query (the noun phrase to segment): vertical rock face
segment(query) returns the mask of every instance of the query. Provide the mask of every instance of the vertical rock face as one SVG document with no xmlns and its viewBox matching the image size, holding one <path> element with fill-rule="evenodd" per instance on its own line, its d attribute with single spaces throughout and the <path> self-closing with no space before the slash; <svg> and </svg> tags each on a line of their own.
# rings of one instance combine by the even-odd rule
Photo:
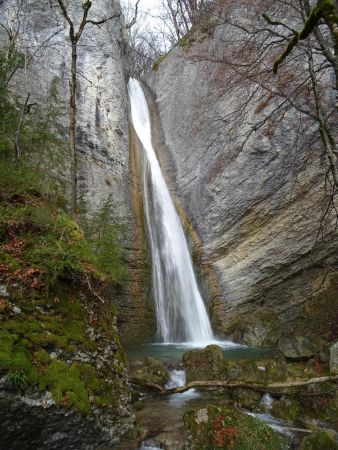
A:
<svg viewBox="0 0 338 450">
<path fill-rule="evenodd" d="M 79 204 L 83 202 L 89 216 L 93 216 L 108 200 L 113 203 L 116 222 L 124 225 L 124 245 L 126 249 L 126 258 L 130 267 L 130 281 L 125 288 L 118 296 L 114 295 L 119 311 L 119 318 L 126 336 L 133 338 L 150 333 L 149 329 L 145 330 L 142 315 L 148 314 L 152 323 L 149 301 L 144 300 L 144 287 L 145 257 L 142 247 L 140 225 L 135 222 L 135 210 L 133 206 L 131 192 L 133 174 L 130 165 L 128 117 L 128 98 L 126 84 L 128 73 L 128 63 L 126 33 L 119 3 L 114 0 L 99 0 L 94 2 L 87 18 L 96 21 L 113 16 L 117 16 L 99 26 L 87 24 L 78 43 L 77 110 L 77 149 L 79 156 L 78 184 Z M 60 114 L 60 126 L 58 131 L 64 136 L 66 142 L 67 128 L 71 51 L 69 37 L 69 27 L 56 2 L 29 0 L 19 7 L 15 0 L 4 0 L 0 5 L 0 13 L 4 18 L 4 22 L 10 24 L 15 29 L 19 19 L 20 25 L 17 41 L 19 49 L 24 51 L 26 55 L 25 69 L 17 72 L 11 82 L 12 89 L 25 96 L 30 92 L 30 102 L 45 106 L 52 95 L 56 95 Z M 65 2 L 70 16 L 74 21 L 77 30 L 83 14 L 81 2 Z M 66 162 L 66 178 L 70 164 Z M 7 37 L 0 32 L 1 41 Z M 64 149 L 67 161 L 67 148 Z M 132 321 L 134 327 L 129 326 Z"/>
<path fill-rule="evenodd" d="M 128 199 L 129 169 L 128 115 L 127 107 L 126 76 L 126 43 L 118 2 L 107 0 L 93 2 L 88 18 L 94 20 L 100 20 L 115 15 L 116 17 L 99 26 L 87 24 L 78 43 L 77 98 L 77 149 L 80 154 L 79 167 L 79 197 L 86 202 L 88 210 L 91 214 L 100 208 L 109 195 L 115 203 L 117 218 L 124 220 L 131 220 L 131 210 Z M 29 0 L 18 8 L 14 0 L 5 0 L 0 7 L 0 11 L 15 30 L 19 19 L 20 25 L 17 41 L 18 48 L 26 53 L 25 69 L 18 71 L 11 81 L 11 86 L 23 94 L 31 93 L 30 101 L 43 105 L 52 92 L 57 93 L 60 107 L 61 121 L 66 136 L 67 126 L 71 51 L 69 37 L 69 26 L 56 2 Z M 74 22 L 77 31 L 83 13 L 81 2 L 65 2 L 71 18 Z"/>
<path fill-rule="evenodd" d="M 283 320 L 284 327 L 291 325 L 320 286 L 328 267 L 334 268 L 337 264 L 336 239 L 334 231 L 335 216 L 326 217 L 325 237 L 319 241 L 318 236 L 323 210 L 325 163 L 312 129 L 301 135 L 306 148 L 297 146 L 297 137 L 300 132 L 296 125 L 296 115 L 290 113 L 279 122 L 267 120 L 267 125 L 249 134 L 249 124 L 265 118 L 276 106 L 275 100 L 267 97 L 253 82 L 237 86 L 236 91 L 227 89 L 228 78 L 225 67 L 211 57 L 219 52 L 226 58 L 225 41 L 233 31 L 229 25 L 221 25 L 208 34 L 196 32 L 188 43 L 183 42 L 172 50 L 160 64 L 158 70 L 145 78 L 155 95 L 166 153 L 166 168 L 171 178 L 175 193 L 200 236 L 204 263 L 212 266 L 217 275 L 221 296 L 211 304 L 214 321 L 219 329 L 226 330 L 241 316 L 248 315 L 259 305 L 273 309 Z M 252 97 L 254 91 L 254 101 L 241 112 L 243 120 L 233 129 L 231 122 L 246 98 Z M 243 136 L 249 136 L 242 148 Z"/>
</svg>

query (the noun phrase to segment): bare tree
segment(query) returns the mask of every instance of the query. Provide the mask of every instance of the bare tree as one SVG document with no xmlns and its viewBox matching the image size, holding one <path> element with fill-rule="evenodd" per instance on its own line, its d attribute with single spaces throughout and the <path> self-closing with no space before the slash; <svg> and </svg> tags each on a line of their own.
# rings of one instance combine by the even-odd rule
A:
<svg viewBox="0 0 338 450">
<path fill-rule="evenodd" d="M 183 37 L 190 29 L 194 25 L 197 23 L 206 6 L 207 2 L 204 0 L 162 0 L 163 15 L 166 19 L 169 28 L 175 32 L 176 40 L 177 41 Z"/>
<path fill-rule="evenodd" d="M 82 5 L 83 12 L 80 24 L 76 30 L 74 21 L 70 16 L 66 6 L 63 0 L 57 0 L 60 8 L 64 17 L 68 23 L 69 27 L 69 37 L 71 45 L 71 72 L 70 87 L 69 110 L 69 146 L 71 162 L 71 215 L 75 221 L 77 218 L 77 161 L 76 138 L 76 101 L 77 79 L 77 46 L 80 39 L 85 28 L 88 24 L 99 26 L 114 18 L 120 17 L 120 13 L 115 13 L 109 17 L 98 20 L 94 20 L 88 19 L 89 11 L 92 5 L 91 1 L 87 0 Z"/>
<path fill-rule="evenodd" d="M 176 39 L 168 39 L 168 34 L 169 30 L 163 17 L 160 12 L 144 10 L 139 10 L 139 0 L 134 6 L 129 0 L 122 3 L 122 8 L 125 19 L 129 37 L 130 59 L 132 63 L 132 72 L 134 76 L 139 77 L 145 72 L 151 69 L 153 65 L 162 55 L 168 51 L 172 44 L 176 42 Z"/>
<path fill-rule="evenodd" d="M 129 0 L 125 0 L 122 4 L 124 14 L 129 34 L 129 39 L 131 51 L 131 57 L 133 64 L 133 72 L 135 76 L 139 76 L 148 70 L 168 52 L 182 38 L 187 34 L 193 25 L 197 23 L 209 4 L 206 0 L 162 0 L 158 7 L 155 11 L 139 10 L 139 1 L 133 6 Z"/>
<path fill-rule="evenodd" d="M 191 51 L 191 58 L 198 60 L 208 60 L 219 65 L 219 82 L 223 84 L 221 88 L 231 96 L 243 99 L 238 108 L 222 119 L 227 125 L 230 136 L 236 134 L 235 141 L 242 140 L 238 151 L 242 151 L 255 133 L 280 123 L 291 114 L 299 119 L 298 145 L 302 145 L 304 154 L 320 140 L 320 146 L 328 162 L 327 182 L 331 187 L 328 203 L 332 203 L 338 187 L 337 160 L 337 117 L 331 81 L 335 74 L 336 45 L 332 35 L 332 24 L 323 19 L 313 19 L 313 12 L 316 8 L 310 8 L 308 0 L 275 0 L 268 5 L 262 0 L 256 0 L 244 5 L 235 5 L 229 0 L 221 1 L 215 0 L 209 26 L 212 30 L 222 26 L 226 31 L 221 38 L 223 46 L 219 45 L 212 54 L 201 51 L 201 45 L 196 52 Z M 306 37 L 296 30 L 312 23 L 311 31 Z M 257 111 L 255 115 L 249 115 L 252 121 L 248 122 L 248 114 L 250 110 Z M 274 75 L 283 60 L 284 68 Z M 297 40 L 297 45 L 290 44 L 301 35 L 304 39 Z M 257 104 L 262 93 L 266 98 Z M 293 54 L 287 49 L 292 45 Z"/>
<path fill-rule="evenodd" d="M 335 79 L 335 83 L 336 97 L 338 92 L 338 15 L 337 4 L 332 0 L 317 0 L 316 4 L 311 8 L 309 0 L 300 0 L 300 9 L 304 23 L 300 31 L 292 30 L 293 36 L 289 38 L 286 47 L 275 60 L 273 66 L 273 72 L 276 74 L 281 63 L 287 60 L 296 46 L 303 46 L 304 52 L 307 62 L 310 84 L 314 101 L 315 111 L 315 119 L 318 124 L 318 129 L 326 156 L 334 185 L 338 190 L 338 170 L 337 165 L 338 159 L 338 150 L 330 118 L 332 114 L 325 111 L 326 108 L 323 102 L 322 90 L 318 76 L 318 62 L 321 66 L 321 70 L 331 70 Z M 264 18 L 270 26 L 287 28 L 283 21 L 273 20 L 268 15 L 263 14 Z M 310 39 L 312 34 L 314 39 Z"/>
</svg>

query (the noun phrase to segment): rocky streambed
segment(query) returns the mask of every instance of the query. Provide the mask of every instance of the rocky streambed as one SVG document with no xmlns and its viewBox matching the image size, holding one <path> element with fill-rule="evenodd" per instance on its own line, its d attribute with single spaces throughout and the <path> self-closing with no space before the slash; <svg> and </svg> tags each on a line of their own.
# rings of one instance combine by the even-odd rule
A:
<svg viewBox="0 0 338 450">
<path fill-rule="evenodd" d="M 193 349 L 185 351 L 181 348 L 164 350 L 162 359 L 158 358 L 158 346 L 139 346 L 139 358 L 135 347 L 130 352 L 130 375 L 133 386 L 133 403 L 136 415 L 135 427 L 117 448 L 121 450 L 132 449 L 166 449 L 170 450 L 234 448 L 247 449 L 337 449 L 338 411 L 337 381 L 272 389 L 267 387 L 274 383 L 287 384 L 334 375 L 328 363 L 317 359 L 295 360 L 284 357 L 281 353 L 241 346 L 224 348 L 212 344 L 204 349 Z M 170 395 L 161 392 L 154 385 L 169 388 L 197 381 L 202 382 L 221 380 L 240 384 L 236 387 L 197 388 Z M 156 357 L 151 356 L 144 357 L 147 352 L 149 356 L 152 350 Z"/>
</svg>

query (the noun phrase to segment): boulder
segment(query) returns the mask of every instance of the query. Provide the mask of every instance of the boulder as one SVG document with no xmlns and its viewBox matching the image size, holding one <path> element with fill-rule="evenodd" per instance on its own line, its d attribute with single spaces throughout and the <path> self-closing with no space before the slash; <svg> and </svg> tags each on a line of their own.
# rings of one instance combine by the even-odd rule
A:
<svg viewBox="0 0 338 450">
<path fill-rule="evenodd" d="M 235 329 L 233 333 L 233 337 L 235 341 L 248 345 L 266 347 L 275 347 L 277 344 L 281 336 L 281 326 L 280 321 L 276 313 L 267 308 L 260 308 L 252 314 L 236 322 Z"/>
<path fill-rule="evenodd" d="M 338 446 L 335 433 L 327 430 L 323 430 L 315 434 L 305 437 L 301 443 L 300 450 L 338 450 Z"/>
<path fill-rule="evenodd" d="M 170 379 L 169 373 L 164 364 L 161 360 L 152 357 L 148 357 L 143 361 L 135 361 L 131 363 L 129 371 L 131 378 L 141 384 L 145 384 L 152 383 L 157 384 L 163 387 Z"/>
<path fill-rule="evenodd" d="M 280 339 L 278 346 L 279 351 L 288 359 L 297 361 L 306 360 L 311 358 L 318 352 L 318 348 L 316 346 L 309 338 L 302 336 L 293 336 L 291 337 L 285 336 Z"/>
<path fill-rule="evenodd" d="M 338 341 L 330 347 L 330 371 L 333 372 L 338 372 Z"/>
<path fill-rule="evenodd" d="M 275 432 L 267 425 L 259 420 L 243 413 L 230 405 L 207 405 L 202 408 L 196 408 L 188 412 L 184 416 L 184 422 L 187 434 L 187 440 L 185 448 L 193 450 L 210 449 L 262 449 L 285 450 L 289 447 L 286 439 Z"/>
<path fill-rule="evenodd" d="M 225 368 L 226 378 L 232 380 L 242 380 L 254 382 L 269 382 L 285 380 L 285 362 L 281 359 L 262 359 L 260 360 L 249 360 L 227 361 L 225 363 Z"/>
<path fill-rule="evenodd" d="M 277 417 L 291 422 L 295 421 L 298 417 L 300 413 L 300 405 L 297 400 L 292 398 L 287 397 L 283 397 L 279 400 L 274 402 L 273 403 L 271 411 L 273 415 Z"/>
<path fill-rule="evenodd" d="M 237 388 L 239 389 L 233 389 L 231 392 L 231 398 L 244 409 L 253 410 L 257 409 L 262 397 L 261 393 L 253 390 L 241 388 Z"/>
<path fill-rule="evenodd" d="M 313 362 L 311 361 L 301 361 L 287 360 L 286 363 L 286 372 L 287 378 L 293 379 L 302 378 L 310 378 L 318 376 L 319 371 L 317 373 L 315 364 L 310 364 Z M 322 366 L 318 366 L 319 368 Z"/>
<path fill-rule="evenodd" d="M 224 378 L 225 370 L 224 357 L 222 348 L 216 345 L 210 345 L 203 349 L 196 349 L 187 351 L 183 356 L 183 362 L 186 372 L 188 382 L 195 381 L 203 381 L 220 380 Z"/>
</svg>

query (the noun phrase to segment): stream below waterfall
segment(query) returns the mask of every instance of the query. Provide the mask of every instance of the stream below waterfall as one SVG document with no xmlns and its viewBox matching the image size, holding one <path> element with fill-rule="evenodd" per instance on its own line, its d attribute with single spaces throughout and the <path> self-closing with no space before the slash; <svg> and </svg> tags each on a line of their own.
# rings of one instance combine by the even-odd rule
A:
<svg viewBox="0 0 338 450">
<path fill-rule="evenodd" d="M 118 446 L 118 450 L 154 450 L 158 449 L 175 450 L 181 450 L 185 449 L 186 432 L 183 420 L 184 414 L 195 407 L 203 407 L 209 404 L 221 405 L 225 402 L 224 393 L 218 390 L 203 391 L 191 389 L 183 394 L 174 394 L 167 397 L 148 392 L 141 392 L 134 402 L 134 407 L 136 414 L 137 431 L 135 436 L 124 441 Z M 186 382 L 185 373 L 180 362 L 183 353 L 188 347 L 181 345 L 145 344 L 131 347 L 127 351 L 131 364 L 137 363 L 138 359 L 142 359 L 150 356 L 162 359 L 170 370 L 171 378 L 166 387 L 183 386 Z M 300 442 L 302 438 L 310 432 L 301 423 L 293 423 L 273 417 L 270 412 L 274 399 L 268 394 L 264 394 L 256 410 L 251 411 L 241 410 L 248 414 L 266 423 L 275 431 L 287 437 L 290 443 L 290 449 Z M 223 349 L 225 360 L 253 360 L 271 356 L 272 352 L 267 349 L 252 348 L 241 346 L 229 346 Z"/>
</svg>

